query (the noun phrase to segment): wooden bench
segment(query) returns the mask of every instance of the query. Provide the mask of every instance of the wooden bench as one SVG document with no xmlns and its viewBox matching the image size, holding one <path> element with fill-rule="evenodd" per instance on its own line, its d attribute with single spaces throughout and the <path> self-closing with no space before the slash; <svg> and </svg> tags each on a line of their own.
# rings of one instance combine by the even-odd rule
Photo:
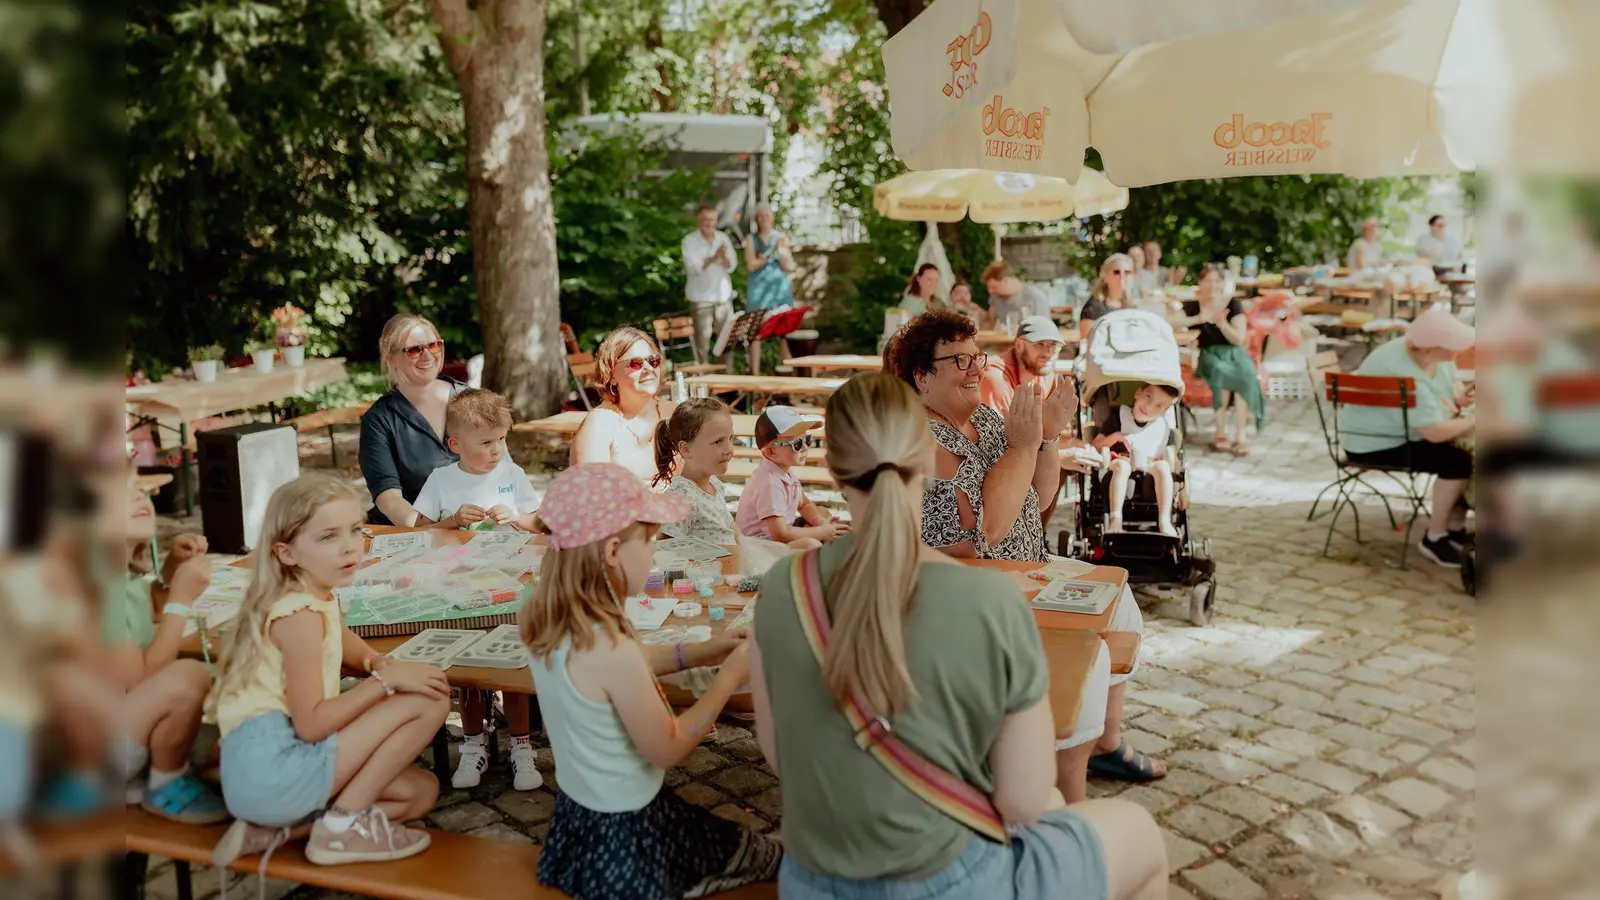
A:
<svg viewBox="0 0 1600 900">
<path fill-rule="evenodd" d="M 59 868 L 81 863 L 105 860 L 124 851 L 125 817 L 119 813 L 110 813 L 84 821 L 56 824 L 39 824 L 28 827 L 26 831 L 28 858 L 19 860 L 15 855 L 18 848 L 8 846 L 0 850 L 0 880 L 26 871 L 31 867 Z"/>
<path fill-rule="evenodd" d="M 832 487 L 834 483 L 832 477 L 826 468 L 818 466 L 796 466 L 791 471 L 803 485 Z M 724 480 L 747 480 L 751 475 L 759 463 L 758 459 L 742 458 L 737 455 L 730 461 L 728 471 L 720 477 Z"/>
<path fill-rule="evenodd" d="M 372 405 L 372 401 L 365 401 L 340 407 L 332 407 L 282 421 L 292 426 L 300 433 L 326 427 L 329 436 L 330 446 L 331 465 L 337 468 L 337 447 L 334 430 L 335 425 L 359 421 L 365 413 Z"/>
<path fill-rule="evenodd" d="M 416 856 L 392 862 L 318 866 L 304 857 L 304 841 L 295 841 L 274 851 L 265 870 L 267 876 L 336 891 L 395 900 L 502 900 L 510 894 L 529 900 L 561 900 L 569 895 L 537 883 L 539 846 L 429 829 L 430 847 Z M 193 897 L 190 864 L 210 865 L 210 853 L 225 831 L 227 825 L 187 826 L 141 813 L 130 816 L 125 845 L 129 851 L 174 860 L 180 900 Z M 724 900 L 771 900 L 778 895 L 775 881 L 713 895 Z M 259 867 L 259 857 L 243 857 L 228 868 L 253 874 Z"/>
</svg>

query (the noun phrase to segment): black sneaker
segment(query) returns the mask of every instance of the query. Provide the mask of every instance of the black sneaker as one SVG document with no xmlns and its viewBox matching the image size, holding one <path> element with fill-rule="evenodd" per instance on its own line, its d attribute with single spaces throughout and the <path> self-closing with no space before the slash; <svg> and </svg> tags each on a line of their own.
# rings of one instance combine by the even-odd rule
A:
<svg viewBox="0 0 1600 900">
<path fill-rule="evenodd" d="M 1448 536 L 1443 537 L 1436 540 L 1424 536 L 1419 545 L 1420 552 L 1426 557 L 1440 566 L 1451 568 L 1459 568 L 1461 564 L 1461 552 Z"/>
<path fill-rule="evenodd" d="M 1446 538 L 1459 549 L 1464 550 L 1473 542 L 1473 536 L 1464 528 L 1461 529 L 1448 531 Z"/>
</svg>

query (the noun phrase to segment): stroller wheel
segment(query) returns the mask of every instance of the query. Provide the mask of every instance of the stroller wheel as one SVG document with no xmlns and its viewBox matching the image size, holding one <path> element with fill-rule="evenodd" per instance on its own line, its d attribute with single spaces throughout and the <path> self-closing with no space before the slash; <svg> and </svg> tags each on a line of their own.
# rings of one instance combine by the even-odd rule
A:
<svg viewBox="0 0 1600 900">
<path fill-rule="evenodd" d="M 1205 627 L 1209 622 L 1213 608 L 1217 584 L 1215 580 L 1210 580 L 1196 585 L 1192 588 L 1189 613 L 1189 617 L 1192 624 L 1198 627 Z"/>
</svg>

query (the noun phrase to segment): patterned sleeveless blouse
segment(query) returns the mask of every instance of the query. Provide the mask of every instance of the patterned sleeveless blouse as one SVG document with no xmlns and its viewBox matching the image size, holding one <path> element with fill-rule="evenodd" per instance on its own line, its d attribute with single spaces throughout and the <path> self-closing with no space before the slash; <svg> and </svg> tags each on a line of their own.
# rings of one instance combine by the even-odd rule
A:
<svg viewBox="0 0 1600 900">
<path fill-rule="evenodd" d="M 1008 449 L 1003 418 L 988 405 L 979 405 L 971 420 L 979 435 L 977 443 L 941 420 L 930 418 L 929 423 L 938 445 L 962 459 L 954 478 L 933 480 L 924 495 L 922 533 L 925 544 L 937 548 L 971 541 L 979 558 L 1036 562 L 1045 560 L 1046 542 L 1037 492 L 1030 486 L 1018 518 L 1004 539 L 992 545 L 983 536 L 983 485 L 988 474 Z M 977 527 L 963 530 L 960 523 L 956 495 L 957 489 L 966 497 L 976 519 Z"/>
</svg>

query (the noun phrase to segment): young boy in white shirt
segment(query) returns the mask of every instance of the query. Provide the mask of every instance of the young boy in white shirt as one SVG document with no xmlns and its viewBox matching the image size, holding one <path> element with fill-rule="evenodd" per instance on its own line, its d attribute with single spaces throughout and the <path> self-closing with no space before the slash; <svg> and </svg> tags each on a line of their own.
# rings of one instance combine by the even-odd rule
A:
<svg viewBox="0 0 1600 900">
<path fill-rule="evenodd" d="M 451 400 L 446 410 L 446 429 L 449 449 L 460 457 L 458 462 L 433 470 L 412 505 L 419 512 L 418 525 L 483 530 L 509 526 L 532 532 L 534 515 L 540 501 L 525 472 L 513 462 L 507 451 L 506 438 L 512 423 L 510 405 L 499 394 L 483 389 L 467 389 Z"/>
<path fill-rule="evenodd" d="M 458 462 L 435 470 L 426 481 L 413 506 L 419 511 L 418 525 L 485 530 L 513 527 L 531 532 L 540 500 L 525 472 L 512 461 L 505 446 L 512 419 L 509 403 L 495 392 L 471 388 L 454 397 L 447 406 L 446 425 L 449 449 L 460 457 Z M 478 786 L 488 763 L 485 729 L 485 691 L 465 690 L 461 714 L 464 737 L 451 785 L 459 790 Z M 529 792 L 543 785 L 530 739 L 530 700 L 527 695 L 507 693 L 502 700 L 511 738 L 510 759 L 514 789 Z"/>
</svg>

